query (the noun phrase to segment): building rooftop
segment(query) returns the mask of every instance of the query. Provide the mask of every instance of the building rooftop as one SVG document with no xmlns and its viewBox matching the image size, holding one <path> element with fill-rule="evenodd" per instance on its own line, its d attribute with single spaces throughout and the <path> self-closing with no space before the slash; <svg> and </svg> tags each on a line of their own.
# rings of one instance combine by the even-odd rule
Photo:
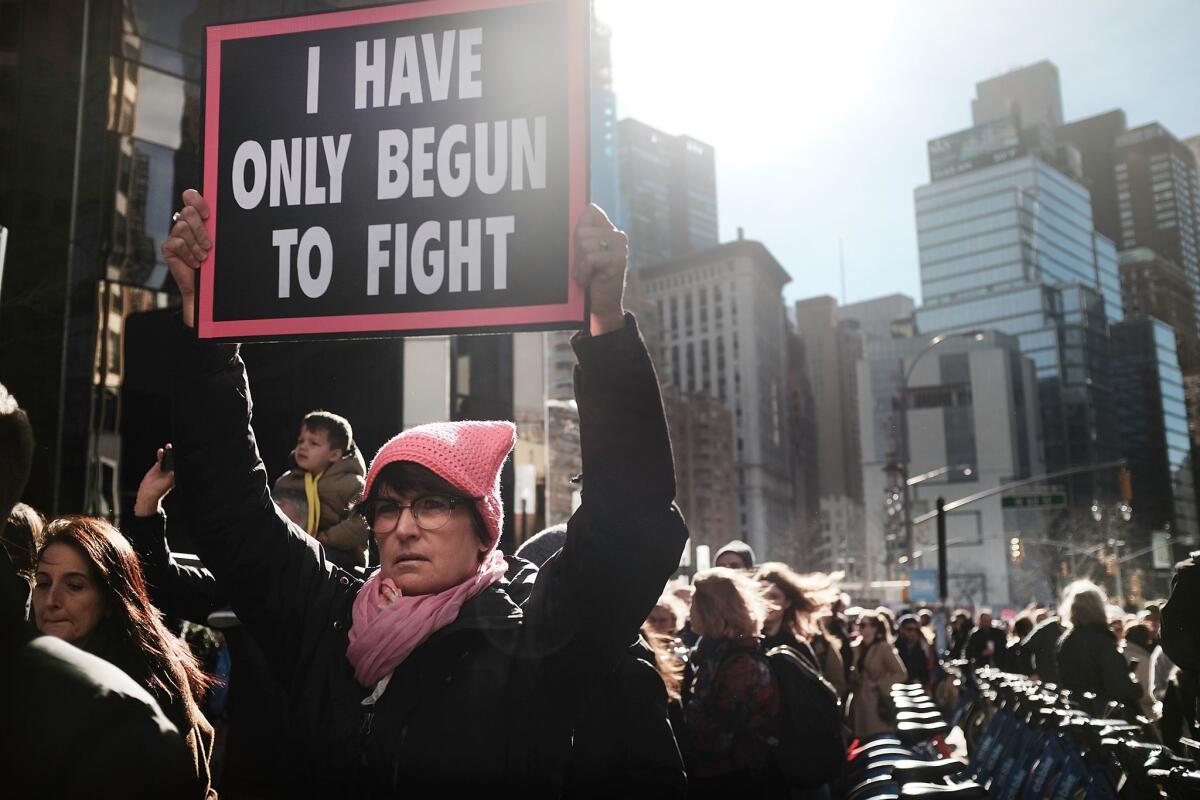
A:
<svg viewBox="0 0 1200 800">
<path fill-rule="evenodd" d="M 639 274 L 646 280 L 686 271 L 697 266 L 728 258 L 747 257 L 766 266 L 781 288 L 793 279 L 761 242 L 747 239 L 738 239 L 733 241 L 719 244 L 714 247 L 692 253 L 685 256 L 656 264 L 649 265 L 639 270 Z"/>
</svg>

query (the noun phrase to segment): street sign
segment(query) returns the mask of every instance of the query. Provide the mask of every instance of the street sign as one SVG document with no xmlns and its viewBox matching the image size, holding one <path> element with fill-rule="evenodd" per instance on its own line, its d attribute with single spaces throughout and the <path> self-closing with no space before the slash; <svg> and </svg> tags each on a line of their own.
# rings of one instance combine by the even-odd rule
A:
<svg viewBox="0 0 1200 800">
<path fill-rule="evenodd" d="M 1174 565 L 1170 543 L 1171 536 L 1169 532 L 1164 530 L 1155 530 L 1151 532 L 1152 554 L 1152 568 L 1157 569 L 1171 569 Z"/>
<path fill-rule="evenodd" d="M 211 210 L 207 223 L 214 245 L 200 272 L 196 320 L 199 337 L 232 340 L 579 328 L 586 316 L 583 292 L 570 277 L 573 229 L 588 200 L 588 13 L 583 0 L 427 0 L 206 27 L 202 188 Z"/>
<path fill-rule="evenodd" d="M 1056 494 L 1018 495 L 1013 495 L 1002 497 L 1001 504 L 1002 508 L 1022 509 L 1029 508 L 1061 508 L 1067 505 L 1065 494 L 1055 493 Z"/>
<path fill-rule="evenodd" d="M 938 600 L 938 575 L 936 569 L 911 569 L 909 573 L 909 599 L 913 602 L 932 602 Z"/>
</svg>

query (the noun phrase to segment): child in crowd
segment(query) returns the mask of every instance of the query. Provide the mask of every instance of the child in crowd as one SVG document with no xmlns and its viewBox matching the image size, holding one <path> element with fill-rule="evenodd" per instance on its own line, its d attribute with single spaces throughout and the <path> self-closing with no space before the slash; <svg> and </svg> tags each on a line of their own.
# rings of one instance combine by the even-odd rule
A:
<svg viewBox="0 0 1200 800">
<path fill-rule="evenodd" d="M 350 423 L 344 417 L 325 411 L 317 410 L 309 413 L 303 419 L 292 461 L 295 466 L 286 472 L 276 481 L 273 494 L 278 498 L 298 495 L 306 500 L 306 519 L 296 523 L 322 544 L 328 560 L 346 569 L 365 565 L 368 533 L 359 516 L 350 514 L 350 505 L 361 493 L 364 485 L 365 463 L 354 444 Z"/>
</svg>

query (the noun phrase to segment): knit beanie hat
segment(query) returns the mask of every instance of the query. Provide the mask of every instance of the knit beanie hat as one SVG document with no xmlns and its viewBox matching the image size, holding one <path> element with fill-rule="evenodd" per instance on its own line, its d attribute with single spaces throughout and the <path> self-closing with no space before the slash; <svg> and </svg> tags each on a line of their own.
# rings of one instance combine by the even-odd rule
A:
<svg viewBox="0 0 1200 800">
<path fill-rule="evenodd" d="M 714 564 L 719 560 L 722 555 L 728 553 L 737 556 L 745 564 L 744 568 L 749 569 L 753 568 L 756 562 L 754 552 L 748 544 L 740 540 L 734 539 L 718 550 L 713 559 Z"/>
<path fill-rule="evenodd" d="M 362 496 L 370 497 L 375 480 L 386 465 L 401 461 L 411 461 L 426 467 L 474 500 L 477 509 L 486 526 L 492 549 L 498 542 L 504 517 L 500 489 L 501 467 L 515 443 L 516 429 L 513 423 L 505 421 L 460 421 L 419 425 L 402 432 L 387 442 L 374 457 L 367 472 Z"/>
</svg>

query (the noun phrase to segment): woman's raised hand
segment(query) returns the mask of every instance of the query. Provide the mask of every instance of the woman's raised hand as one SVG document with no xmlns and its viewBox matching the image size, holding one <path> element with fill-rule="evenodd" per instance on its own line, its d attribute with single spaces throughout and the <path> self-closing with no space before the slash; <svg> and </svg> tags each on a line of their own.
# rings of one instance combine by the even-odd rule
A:
<svg viewBox="0 0 1200 800">
<path fill-rule="evenodd" d="M 195 271 L 208 256 L 213 243 L 205 226 L 210 214 L 209 206 L 200 193 L 194 189 L 187 189 L 182 193 L 183 207 L 173 218 L 173 223 L 168 236 L 162 246 L 162 252 L 171 273 L 181 293 L 183 322 L 190 327 L 194 325 Z"/>
<path fill-rule="evenodd" d="M 135 500 L 134 511 L 135 516 L 143 517 L 152 516 L 160 510 L 162 500 L 171 490 L 175 484 L 174 471 L 163 471 L 163 455 L 172 448 L 169 443 L 164 448 L 158 448 L 156 455 L 156 462 L 147 472 L 140 483 Z"/>
<path fill-rule="evenodd" d="M 581 214 L 575 228 L 573 276 L 578 285 L 590 294 L 590 331 L 592 335 L 598 335 L 622 328 L 624 324 L 623 296 L 628 254 L 628 237 L 613 224 L 603 210 L 594 204 L 589 204 Z"/>
</svg>

